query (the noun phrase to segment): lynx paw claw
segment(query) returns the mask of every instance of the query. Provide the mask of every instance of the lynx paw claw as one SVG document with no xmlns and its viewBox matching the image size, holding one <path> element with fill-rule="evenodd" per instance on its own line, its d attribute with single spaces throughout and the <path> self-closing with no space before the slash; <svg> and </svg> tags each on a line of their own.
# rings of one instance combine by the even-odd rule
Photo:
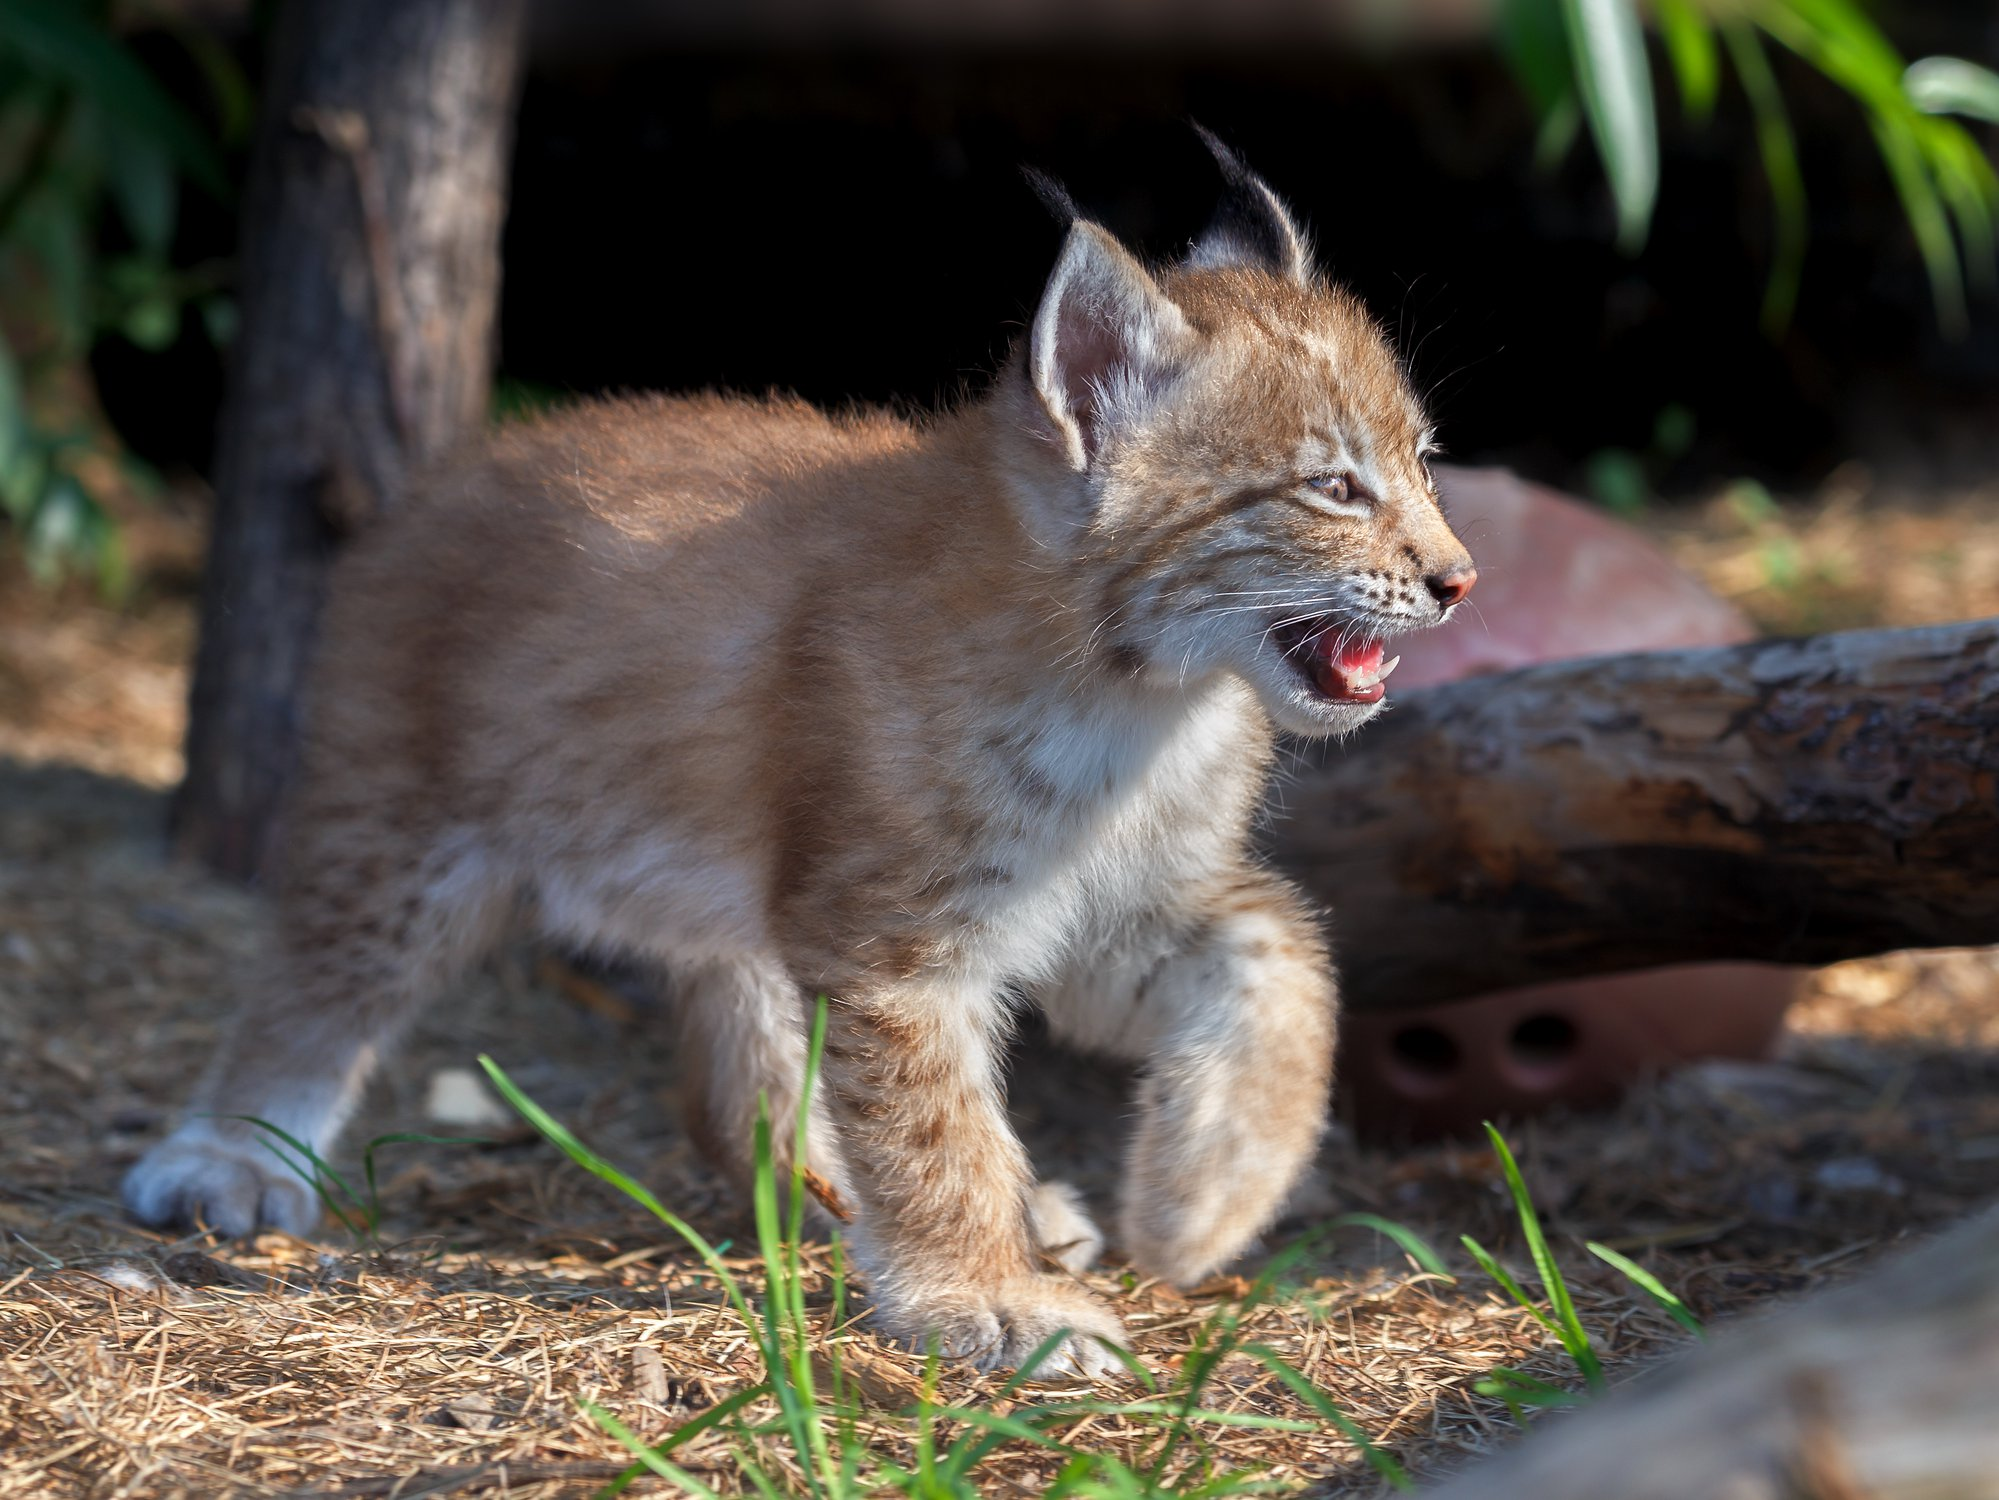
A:
<svg viewBox="0 0 1999 1500">
<path fill-rule="evenodd" d="M 904 1339 L 920 1348 L 933 1342 L 943 1357 L 966 1360 L 985 1370 L 1018 1370 L 1032 1366 L 1028 1373 L 1043 1379 L 1083 1378 L 1093 1380 L 1124 1373 L 1124 1364 L 1108 1346 L 1129 1350 L 1129 1339 L 1115 1314 L 1089 1293 L 1061 1276 L 1037 1275 L 1012 1282 L 978 1301 L 888 1320 Z M 1034 1355 L 1065 1329 L 1068 1334 L 1034 1360 Z"/>
<path fill-rule="evenodd" d="M 211 1122 L 196 1120 L 184 1125 L 146 1154 L 125 1177 L 122 1192 L 127 1209 L 142 1222 L 157 1226 L 200 1223 L 231 1237 L 247 1236 L 264 1227 L 304 1236 L 317 1224 L 321 1210 L 312 1188 L 254 1139 L 236 1137 L 216 1129 Z"/>
</svg>

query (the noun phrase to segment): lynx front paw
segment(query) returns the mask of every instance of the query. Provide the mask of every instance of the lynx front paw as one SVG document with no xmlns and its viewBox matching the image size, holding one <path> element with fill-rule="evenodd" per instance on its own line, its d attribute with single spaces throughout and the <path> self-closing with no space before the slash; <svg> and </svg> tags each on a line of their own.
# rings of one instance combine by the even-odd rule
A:
<svg viewBox="0 0 1999 1500">
<path fill-rule="evenodd" d="M 985 1370 L 1022 1369 L 1059 1333 L 1066 1332 L 1028 1371 L 1039 1378 L 1099 1378 L 1120 1373 L 1124 1366 L 1107 1345 L 1128 1350 L 1130 1341 L 1116 1315 L 1091 1294 L 1063 1277 L 1037 1274 L 1011 1282 L 986 1295 L 942 1302 L 926 1309 L 883 1310 L 881 1316 L 892 1334 L 920 1349 L 934 1344 L 943 1357 L 966 1360 Z"/>
<path fill-rule="evenodd" d="M 126 1208 L 140 1221 L 157 1226 L 200 1223 L 233 1237 L 247 1236 L 264 1227 L 302 1236 L 313 1230 L 321 1214 L 314 1190 L 253 1136 L 228 1129 L 228 1123 L 194 1120 L 185 1124 L 145 1155 L 129 1172 L 122 1187 Z"/>
</svg>

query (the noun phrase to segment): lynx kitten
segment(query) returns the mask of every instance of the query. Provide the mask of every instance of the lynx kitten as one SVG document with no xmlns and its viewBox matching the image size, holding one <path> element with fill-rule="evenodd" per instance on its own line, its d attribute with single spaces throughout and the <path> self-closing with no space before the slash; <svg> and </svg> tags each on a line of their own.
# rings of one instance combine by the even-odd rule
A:
<svg viewBox="0 0 1999 1500">
<path fill-rule="evenodd" d="M 1249 834 L 1280 729 L 1313 737 L 1351 732 L 1381 708 L 1387 639 L 1446 620 L 1477 577 L 1437 503 L 1424 413 L 1393 353 L 1355 299 L 1315 274 L 1302 233 L 1267 186 L 1213 141 L 1227 184 L 1217 220 L 1181 263 L 1150 272 L 1099 225 L 1075 217 L 1026 338 L 983 399 L 929 422 L 718 397 L 601 401 L 498 432 L 482 455 L 436 475 L 344 562 L 329 608 L 279 898 L 279 955 L 219 1047 L 189 1119 L 132 1170 L 124 1194 L 140 1219 L 308 1230 L 314 1196 L 229 1115 L 258 1116 L 327 1151 L 377 1060 L 421 1004 L 483 955 L 523 910 L 549 935 L 655 959 L 669 971 L 703 1089 L 698 1126 L 713 1143 L 745 1149 L 760 1089 L 785 1111 L 801 1087 L 806 1001 L 833 997 L 810 1165 L 856 1208 L 855 1253 L 886 1331 L 992 1367 L 1014 1365 L 1062 1328 L 1053 1366 L 1086 1375 L 1112 1369 L 1119 1320 L 1036 1249 L 1077 1225 L 1062 1197 L 1037 1188 L 1005 1113 L 1000 1057 L 1013 1005 L 1028 997 L 1064 1040 L 1144 1063 L 1118 1238 L 1135 1266 L 1184 1284 L 1227 1262 L 1272 1218 L 1315 1147 L 1328 1099 L 1337 1002 L 1328 951 L 1309 905 L 1251 853 Z"/>
</svg>

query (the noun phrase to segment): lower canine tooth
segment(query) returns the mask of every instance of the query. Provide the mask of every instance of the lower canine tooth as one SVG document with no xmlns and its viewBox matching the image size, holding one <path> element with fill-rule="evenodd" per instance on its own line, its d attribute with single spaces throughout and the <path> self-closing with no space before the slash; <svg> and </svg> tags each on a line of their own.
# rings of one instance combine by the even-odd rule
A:
<svg viewBox="0 0 1999 1500">
<path fill-rule="evenodd" d="M 1394 670 L 1401 660 L 1399 655 L 1384 663 L 1376 673 L 1372 679 L 1374 683 L 1378 683 L 1386 679 Z"/>
</svg>

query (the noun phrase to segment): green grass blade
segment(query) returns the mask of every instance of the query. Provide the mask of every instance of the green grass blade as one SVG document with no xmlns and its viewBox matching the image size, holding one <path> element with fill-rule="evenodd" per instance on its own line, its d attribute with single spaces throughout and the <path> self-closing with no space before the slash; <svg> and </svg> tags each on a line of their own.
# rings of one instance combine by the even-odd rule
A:
<svg viewBox="0 0 1999 1500">
<path fill-rule="evenodd" d="M 1276 1417 L 1261 1413 L 1232 1411 L 1199 1407 L 1187 1408 L 1178 1403 L 1162 1399 L 1143 1399 L 1116 1401 L 1083 1398 L 1048 1409 L 1060 1412 L 1064 1418 L 1096 1415 L 1125 1418 L 1180 1417 L 1183 1413 L 1191 1421 L 1243 1428 L 1304 1432 L 1314 1430 L 1315 1424 L 1298 1418 Z"/>
<path fill-rule="evenodd" d="M 785 1429 L 813 1495 L 823 1494 L 825 1432 L 815 1409 L 815 1384 L 808 1342 L 794 1322 L 795 1264 L 779 1236 L 776 1178 L 770 1124 L 766 1103 L 760 1102 L 754 1137 L 754 1205 L 760 1252 L 765 1266 L 764 1321 L 759 1341 Z"/>
<path fill-rule="evenodd" d="M 503 1097 L 531 1125 L 575 1163 L 638 1202 L 688 1244 L 717 1279 L 748 1332 L 762 1343 L 760 1327 L 736 1278 L 722 1261 L 718 1251 L 696 1230 L 668 1208 L 647 1189 L 586 1146 L 565 1127 L 526 1095 L 489 1055 L 481 1054 L 477 1061 Z"/>
<path fill-rule="evenodd" d="M 1931 114 L 1955 114 L 1999 125 L 1999 73 L 1966 60 L 1953 57 L 1935 56 L 1914 61 L 1903 73 L 1903 90 L 1915 107 Z"/>
<path fill-rule="evenodd" d="M 581 1407 L 600 1427 L 634 1455 L 646 1469 L 704 1500 L 721 1500 L 719 1494 L 687 1471 L 673 1464 L 627 1429 L 615 1416 L 592 1402 L 584 1401 Z"/>
<path fill-rule="evenodd" d="M 1771 192 L 1774 215 L 1773 254 L 1761 315 L 1764 329 L 1774 337 L 1788 329 L 1799 292 L 1809 229 L 1809 206 L 1789 116 L 1767 58 L 1752 29 L 1741 21 L 1723 23 L 1722 35 L 1752 111 L 1759 152 Z"/>
<path fill-rule="evenodd" d="M 1545 1409 L 1553 1409 L 1576 1406 L 1580 1400 L 1579 1395 L 1509 1367 L 1497 1366 L 1473 1386 L 1475 1393 L 1504 1401 L 1518 1416 L 1520 1407 L 1529 1406 Z"/>
<path fill-rule="evenodd" d="M 1158 1381 L 1133 1350 L 1105 1341 L 1099 1341 L 1105 1352 L 1118 1361 L 1135 1381 L 1150 1392 L 1157 1393 L 1159 1389 Z"/>
<path fill-rule="evenodd" d="M 1655 0 L 1654 10 L 1677 81 L 1684 110 L 1696 124 L 1705 124 L 1711 119 L 1718 94 L 1720 70 L 1716 37 L 1704 14 L 1688 0 Z"/>
<path fill-rule="evenodd" d="M 1503 1136 L 1489 1121 L 1484 1126 L 1498 1156 L 1540 1280 L 1558 1327 L 1558 1336 L 1591 1388 L 1600 1389 L 1604 1383 L 1601 1365 L 1580 1322 L 1571 1297 L 1548 1242 L 1515 1159 Z"/>
<path fill-rule="evenodd" d="M 304 1141 L 268 1121 L 249 1115 L 206 1116 L 246 1122 L 265 1133 L 258 1142 L 312 1189 L 322 1206 L 358 1244 L 366 1243 L 372 1232 L 362 1201 L 340 1175 Z M 346 1199 L 346 1207 L 334 1196 L 329 1183 Z M 350 1210 L 361 1218 L 350 1217 Z"/>
<path fill-rule="evenodd" d="M 1634 254 L 1645 242 L 1658 191 L 1658 149 L 1656 116 L 1642 28 L 1631 0 L 1561 0 L 1583 111 L 1607 173 L 1618 212 L 1620 246 Z"/>
<path fill-rule="evenodd" d="M 1244 1346 L 1242 1352 L 1263 1364 L 1302 1401 L 1356 1446 L 1369 1466 L 1396 1491 L 1407 1491 L 1413 1487 L 1407 1474 L 1397 1460 L 1376 1445 L 1362 1429 L 1313 1382 L 1274 1350 L 1265 1345 L 1252 1343 Z"/>
<path fill-rule="evenodd" d="M 1369 1229 L 1390 1239 L 1424 1271 L 1451 1281 L 1455 1280 L 1439 1253 L 1425 1239 L 1403 1224 L 1372 1213 L 1356 1212 L 1342 1215 L 1328 1222 L 1330 1227 L 1348 1227 Z"/>
<path fill-rule="evenodd" d="M 932 1417 L 958 1422 L 990 1432 L 1001 1433 L 1011 1439 L 1058 1451 L 1069 1451 L 1064 1444 L 1050 1436 L 1017 1414 L 1005 1414 L 981 1408 L 944 1406 L 932 1408 Z"/>
<path fill-rule="evenodd" d="M 723 1422 L 747 1406 L 769 1394 L 768 1384 L 760 1383 L 728 1397 L 676 1428 L 663 1439 L 649 1446 L 649 1452 L 662 1458 L 675 1448 Z M 642 1458 L 597 1492 L 597 1500 L 610 1500 L 652 1467 Z"/>
<path fill-rule="evenodd" d="M 1704 1325 L 1679 1297 L 1673 1293 L 1649 1271 L 1624 1255 L 1596 1241 L 1587 1241 L 1585 1249 L 1618 1270 L 1650 1297 L 1679 1324 L 1698 1337 L 1705 1337 Z"/>
<path fill-rule="evenodd" d="M 397 1144 L 421 1144 L 483 1146 L 491 1143 L 479 1138 L 449 1138 L 417 1132 L 394 1132 L 373 1137 L 364 1146 L 362 1156 L 364 1181 L 367 1191 L 367 1198 L 363 1211 L 369 1232 L 373 1233 L 380 1223 L 381 1211 L 375 1157 L 377 1150 L 383 1146 Z"/>
<path fill-rule="evenodd" d="M 1949 337 L 1961 337 L 1968 327 L 1968 314 L 1956 245 L 1945 210 L 1931 178 L 1919 142 L 1906 122 L 1877 119 L 1874 123 L 1875 138 L 1908 218 L 1929 278 L 1939 325 Z"/>
<path fill-rule="evenodd" d="M 1968 277 L 1982 293 L 1991 294 L 1999 280 L 1999 249 L 1995 249 L 1995 211 L 1999 209 L 1999 182 L 1995 182 L 1991 164 L 1967 132 L 1953 121 L 1925 119 L 1917 129 L 1940 192 L 1957 226 Z"/>
<path fill-rule="evenodd" d="M 1559 1338 L 1561 1331 L 1552 1317 L 1535 1302 L 1512 1276 L 1482 1244 L 1470 1236 L 1460 1236 L 1462 1242 L 1480 1266 L 1518 1305 Z"/>
<path fill-rule="evenodd" d="M 361 1200 L 342 1176 L 310 1146 L 294 1135 L 268 1121 L 250 1115 L 222 1115 L 208 1117 L 234 1120 L 253 1125 L 296 1153 L 296 1160 L 310 1164 L 311 1173 L 299 1170 L 295 1160 L 277 1151 L 270 1141 L 264 1143 L 302 1177 L 309 1179 L 314 1172 L 335 1186 L 351 1205 L 360 1206 Z"/>
</svg>

